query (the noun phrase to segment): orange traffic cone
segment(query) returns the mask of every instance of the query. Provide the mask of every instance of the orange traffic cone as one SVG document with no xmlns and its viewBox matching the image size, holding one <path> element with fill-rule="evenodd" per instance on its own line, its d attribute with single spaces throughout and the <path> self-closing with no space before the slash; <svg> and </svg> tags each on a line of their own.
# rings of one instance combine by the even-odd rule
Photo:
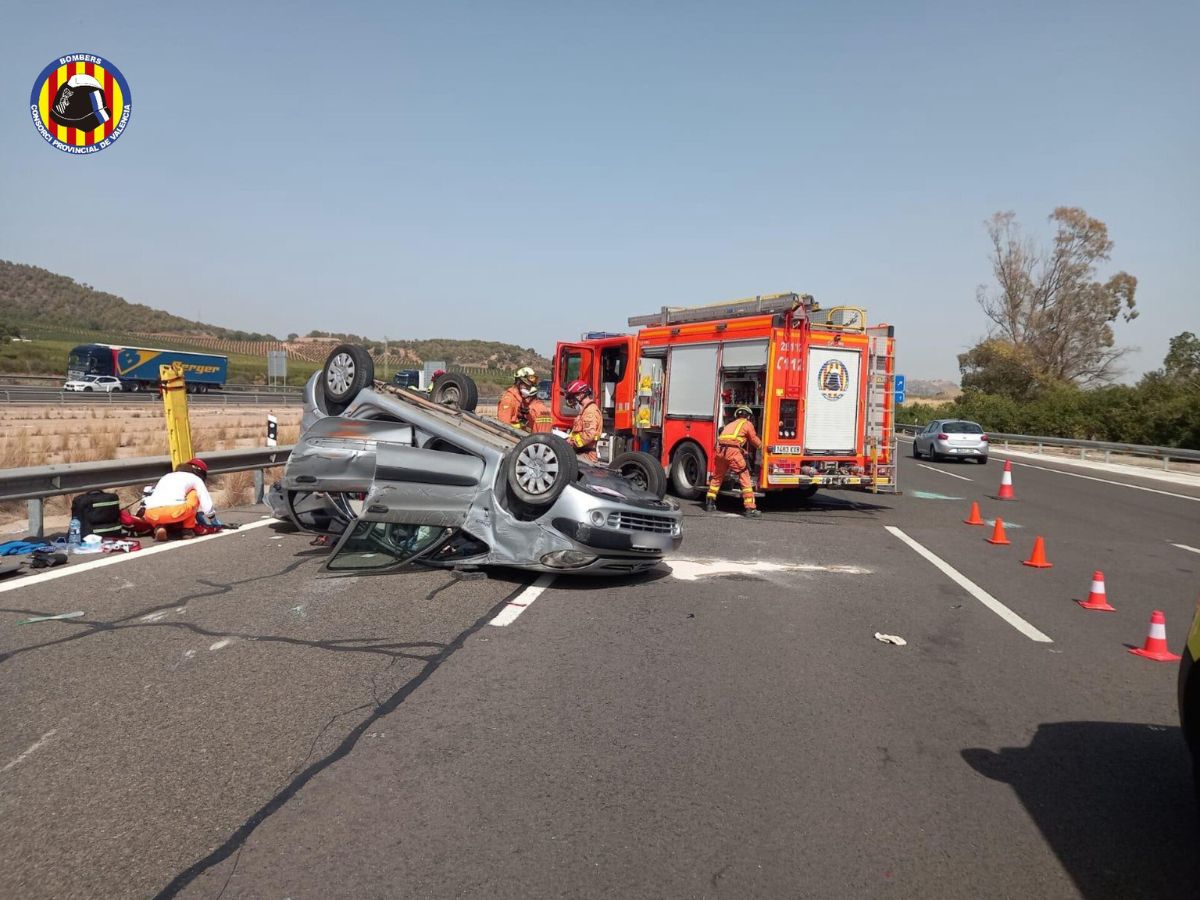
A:
<svg viewBox="0 0 1200 900">
<path fill-rule="evenodd" d="M 995 521 L 992 537 L 986 539 L 988 543 L 996 545 L 1009 545 L 1011 542 L 1007 539 L 1002 519 L 997 517 Z"/>
<path fill-rule="evenodd" d="M 968 519 L 963 521 L 966 524 L 976 526 L 983 526 L 987 523 L 981 518 L 980 509 L 978 502 L 973 502 L 970 511 Z"/>
<path fill-rule="evenodd" d="M 1140 648 L 1129 648 L 1129 652 L 1150 659 L 1158 661 L 1179 661 L 1181 657 L 1170 652 L 1166 641 L 1165 624 L 1165 616 L 1161 611 L 1155 610 L 1152 614 L 1148 632 L 1144 645 Z"/>
<path fill-rule="evenodd" d="M 1093 573 L 1090 591 L 1086 601 L 1075 601 L 1083 608 L 1100 611 L 1115 611 L 1114 607 L 1109 604 L 1107 600 L 1103 572 L 1098 570 Z"/>
<path fill-rule="evenodd" d="M 1012 462 L 1006 459 L 1003 471 L 1001 484 L 996 499 L 1001 500 L 1016 500 L 1012 482 Z"/>
<path fill-rule="evenodd" d="M 1051 568 L 1053 565 L 1046 560 L 1044 544 L 1044 540 L 1041 536 L 1037 536 L 1032 550 L 1031 557 L 1027 560 L 1023 561 L 1023 565 L 1038 568 Z"/>
</svg>

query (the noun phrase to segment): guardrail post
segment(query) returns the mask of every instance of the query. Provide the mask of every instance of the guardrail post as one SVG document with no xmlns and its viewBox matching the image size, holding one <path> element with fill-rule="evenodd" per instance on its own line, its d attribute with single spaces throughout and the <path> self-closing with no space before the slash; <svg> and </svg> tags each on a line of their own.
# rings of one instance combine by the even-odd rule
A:
<svg viewBox="0 0 1200 900">
<path fill-rule="evenodd" d="M 1080 449 L 1080 460 L 1086 460 L 1086 448 L 1082 447 Z"/>
<path fill-rule="evenodd" d="M 1110 462 L 1111 454 L 1111 450 L 1104 450 L 1104 461 L 1106 464 Z"/>
<path fill-rule="evenodd" d="M 1169 456 L 1165 455 L 1163 457 L 1163 471 L 1165 472 L 1169 471 Z"/>
<path fill-rule="evenodd" d="M 256 504 L 262 504 L 265 494 L 265 481 L 263 469 L 254 469 L 254 495 Z"/>
<path fill-rule="evenodd" d="M 27 500 L 28 534 L 39 539 L 44 536 L 43 498 L 35 498 Z"/>
<path fill-rule="evenodd" d="M 1037 445 L 1037 450 L 1038 454 L 1042 454 L 1043 452 L 1043 444 L 1039 442 Z"/>
</svg>

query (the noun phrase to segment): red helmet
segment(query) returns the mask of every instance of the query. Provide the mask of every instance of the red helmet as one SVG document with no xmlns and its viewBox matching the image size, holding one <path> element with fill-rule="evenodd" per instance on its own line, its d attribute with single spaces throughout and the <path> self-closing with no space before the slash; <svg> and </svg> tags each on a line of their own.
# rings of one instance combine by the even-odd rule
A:
<svg viewBox="0 0 1200 900">
<path fill-rule="evenodd" d="M 592 392 L 590 387 L 587 382 L 578 379 L 573 381 L 566 387 L 565 394 L 568 398 L 574 396 L 580 397 L 585 396 L 590 396 Z"/>
<path fill-rule="evenodd" d="M 204 461 L 196 457 L 192 457 L 186 464 L 195 468 L 201 473 L 206 475 L 208 472 L 208 466 Z"/>
</svg>

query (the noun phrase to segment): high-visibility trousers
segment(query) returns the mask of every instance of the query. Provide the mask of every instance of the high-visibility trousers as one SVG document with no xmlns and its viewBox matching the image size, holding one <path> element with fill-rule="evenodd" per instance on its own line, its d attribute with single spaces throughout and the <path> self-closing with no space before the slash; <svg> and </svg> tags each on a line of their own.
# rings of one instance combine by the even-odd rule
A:
<svg viewBox="0 0 1200 900">
<path fill-rule="evenodd" d="M 741 450 L 736 448 L 720 448 L 714 458 L 714 473 L 708 485 L 707 499 L 715 499 L 728 472 L 737 476 L 740 485 L 744 509 L 756 509 L 756 500 L 754 490 L 747 463 Z"/>
<path fill-rule="evenodd" d="M 187 529 L 194 529 L 197 523 L 196 516 L 200 501 L 195 491 L 189 491 L 184 503 L 171 506 L 146 508 L 144 518 L 156 527 L 172 524 L 178 524 Z"/>
</svg>

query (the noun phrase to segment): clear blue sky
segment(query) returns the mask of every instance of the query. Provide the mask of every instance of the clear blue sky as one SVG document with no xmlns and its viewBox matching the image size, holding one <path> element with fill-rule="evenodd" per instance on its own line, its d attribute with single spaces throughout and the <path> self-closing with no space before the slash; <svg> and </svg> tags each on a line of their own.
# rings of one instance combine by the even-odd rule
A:
<svg viewBox="0 0 1200 900">
<path fill-rule="evenodd" d="M 115 2 L 67 6 L 5 1 L 0 61 L 6 111 L 0 122 L 0 257 L 47 267 L 136 301 L 222 325 L 283 335 L 318 328 L 397 338 L 455 336 L 508 340 L 543 351 L 586 329 L 622 329 L 626 317 L 667 304 L 690 304 L 783 290 L 810 292 L 825 304 L 858 304 L 899 329 L 901 370 L 913 377 L 958 377 L 955 355 L 983 334 L 986 323 L 974 303 L 975 286 L 990 279 L 983 219 L 1005 208 L 1039 231 L 1055 205 L 1078 205 L 1107 222 L 1116 244 L 1113 264 L 1138 276 L 1140 319 L 1120 331 L 1120 342 L 1141 348 L 1128 362 L 1136 372 L 1159 365 L 1171 334 L 1200 328 L 1200 53 L 1200 3 L 1173 3 L 644 3 L 640 2 L 210 3 Z M 75 159 L 43 145 L 26 114 L 29 91 L 42 66 L 65 52 L 97 52 L 122 68 L 134 95 L 129 131 L 108 151 Z"/>
</svg>

